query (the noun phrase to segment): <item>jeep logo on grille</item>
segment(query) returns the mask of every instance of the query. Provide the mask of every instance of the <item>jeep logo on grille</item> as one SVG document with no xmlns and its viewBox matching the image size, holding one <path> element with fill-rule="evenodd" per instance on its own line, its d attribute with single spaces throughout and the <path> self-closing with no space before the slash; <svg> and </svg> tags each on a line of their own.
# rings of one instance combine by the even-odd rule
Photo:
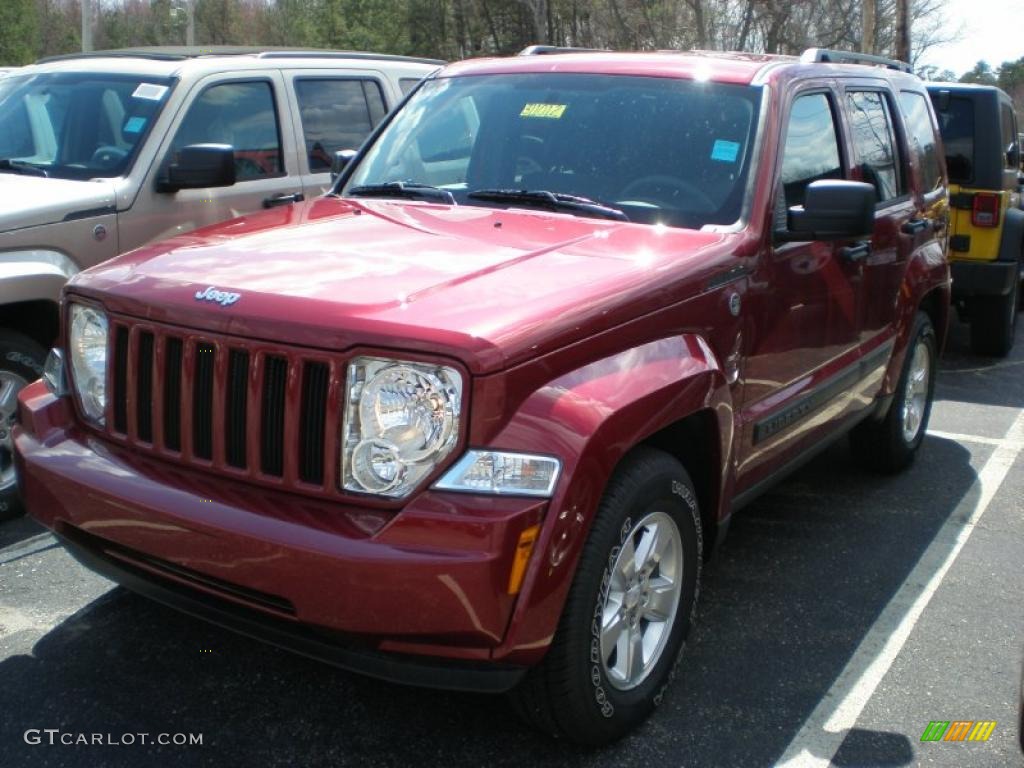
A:
<svg viewBox="0 0 1024 768">
<path fill-rule="evenodd" d="M 209 301 L 218 303 L 222 306 L 229 306 L 237 302 L 240 298 L 241 294 L 232 292 L 221 291 L 210 285 L 202 291 L 197 291 L 194 298 L 199 301 Z"/>
</svg>

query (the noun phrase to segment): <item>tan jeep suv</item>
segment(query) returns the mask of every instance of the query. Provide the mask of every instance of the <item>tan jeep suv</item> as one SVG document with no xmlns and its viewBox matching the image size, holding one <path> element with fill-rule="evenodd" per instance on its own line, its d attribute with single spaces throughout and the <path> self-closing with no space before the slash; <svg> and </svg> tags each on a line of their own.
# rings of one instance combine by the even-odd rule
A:
<svg viewBox="0 0 1024 768">
<path fill-rule="evenodd" d="M 60 288 L 75 273 L 143 244 L 261 209 L 287 205 L 322 193 L 330 184 L 332 159 L 337 151 L 358 147 L 402 96 L 443 62 L 354 52 L 161 48 L 72 55 L 48 59 L 0 78 L 0 519 L 16 513 L 10 431 L 18 389 L 42 374 L 46 351 L 56 337 Z"/>
</svg>

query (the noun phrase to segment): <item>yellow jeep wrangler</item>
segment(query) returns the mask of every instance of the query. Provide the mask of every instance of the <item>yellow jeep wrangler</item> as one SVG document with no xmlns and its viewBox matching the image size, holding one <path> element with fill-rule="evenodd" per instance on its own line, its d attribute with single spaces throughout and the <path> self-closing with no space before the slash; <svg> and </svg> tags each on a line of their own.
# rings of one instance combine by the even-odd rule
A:
<svg viewBox="0 0 1024 768">
<path fill-rule="evenodd" d="M 1021 150 L 1016 117 L 1010 97 L 997 87 L 969 84 L 932 83 L 927 86 L 940 124 L 948 168 L 951 210 L 950 257 L 953 280 L 952 299 L 958 310 L 970 323 L 972 349 L 977 354 L 1006 356 L 1013 344 L 1024 265 L 1024 219 L 1020 187 Z"/>
</svg>

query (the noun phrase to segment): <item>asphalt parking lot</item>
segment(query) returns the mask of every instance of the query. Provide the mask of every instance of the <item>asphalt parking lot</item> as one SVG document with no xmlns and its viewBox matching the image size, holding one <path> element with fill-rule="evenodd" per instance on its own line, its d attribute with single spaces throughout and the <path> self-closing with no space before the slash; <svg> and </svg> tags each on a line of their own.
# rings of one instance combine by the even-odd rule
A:
<svg viewBox="0 0 1024 768">
<path fill-rule="evenodd" d="M 1024 766 L 1017 739 L 1017 714 L 1024 636 L 1024 338 L 1008 359 L 996 362 L 969 356 L 965 327 L 956 323 L 939 380 L 929 437 L 910 472 L 882 478 L 856 468 L 844 441 L 736 516 L 725 545 L 705 572 L 698 620 L 677 680 L 657 714 L 637 733 L 604 751 L 584 752 L 539 737 L 519 723 L 501 698 L 401 688 L 348 674 L 216 628 L 129 594 L 81 568 L 27 519 L 0 525 L 0 766 L 186 765 L 247 766 L 769 766 Z M 202 734 L 202 746 L 110 745 L 26 744 L 28 729 L 94 734 Z M 922 732 L 935 721 L 996 721 L 986 742 L 921 742 Z"/>
</svg>

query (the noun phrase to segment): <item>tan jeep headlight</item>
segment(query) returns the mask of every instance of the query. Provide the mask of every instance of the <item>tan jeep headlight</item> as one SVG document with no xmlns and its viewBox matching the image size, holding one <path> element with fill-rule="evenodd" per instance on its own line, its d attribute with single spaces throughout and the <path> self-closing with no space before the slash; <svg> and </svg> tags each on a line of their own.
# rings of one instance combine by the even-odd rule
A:
<svg viewBox="0 0 1024 768">
<path fill-rule="evenodd" d="M 71 365 L 72 382 L 85 417 L 98 424 L 103 424 L 106 401 L 105 385 L 107 361 L 108 322 L 104 313 L 94 308 L 72 303 L 70 307 L 70 320 L 68 342 L 68 353 Z"/>
<path fill-rule="evenodd" d="M 369 357 L 359 357 L 352 360 L 348 367 L 346 404 L 342 429 L 342 482 L 345 490 L 400 498 L 411 492 L 453 449 L 458 441 L 463 381 L 459 371 L 447 366 Z"/>
</svg>

